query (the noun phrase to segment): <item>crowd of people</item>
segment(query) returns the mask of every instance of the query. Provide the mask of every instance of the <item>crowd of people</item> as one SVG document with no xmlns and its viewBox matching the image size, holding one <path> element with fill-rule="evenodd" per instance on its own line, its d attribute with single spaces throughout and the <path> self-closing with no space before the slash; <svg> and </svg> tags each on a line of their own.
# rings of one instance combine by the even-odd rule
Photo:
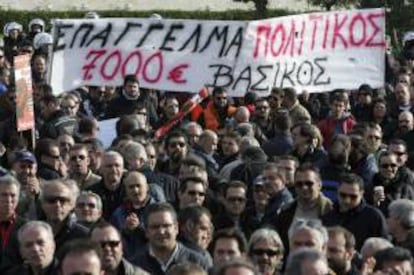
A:
<svg viewBox="0 0 414 275">
<path fill-rule="evenodd" d="M 274 88 L 266 98 L 248 91 L 243 98 L 231 98 L 225 88 L 212 88 L 210 97 L 199 104 L 162 138 L 155 138 L 153 133 L 172 119 L 192 94 L 144 89 L 135 75 L 126 75 L 122 87 L 100 86 L 84 86 L 72 91 L 54 91 L 47 81 L 48 53 L 33 41 L 46 30 L 43 20 L 35 19 L 30 22 L 27 36 L 20 24 L 13 22 L 4 27 L 4 46 L 0 51 L 0 274 L 86 274 L 135 275 L 139 274 L 200 275 L 206 274 L 317 275 L 413 274 L 414 228 L 414 35 L 406 34 L 401 54 L 397 56 L 388 51 L 384 57 L 386 86 L 375 89 L 361 82 L 354 91 L 340 90 L 311 94 L 291 88 Z M 16 132 L 16 89 L 13 75 L 13 57 L 30 53 L 31 60 L 36 131 Z M 116 137 L 107 149 L 99 138 L 100 121 L 116 117 Z"/>
</svg>

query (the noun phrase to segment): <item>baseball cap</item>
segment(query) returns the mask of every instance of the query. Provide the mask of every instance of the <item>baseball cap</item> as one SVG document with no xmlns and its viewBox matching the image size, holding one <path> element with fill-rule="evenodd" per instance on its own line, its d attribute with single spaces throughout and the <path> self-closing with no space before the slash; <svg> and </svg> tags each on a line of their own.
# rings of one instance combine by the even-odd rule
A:
<svg viewBox="0 0 414 275">
<path fill-rule="evenodd" d="M 264 179 L 262 175 L 257 176 L 254 180 L 253 183 L 254 186 L 263 186 L 264 184 Z"/>
<path fill-rule="evenodd" d="M 32 163 L 37 163 L 35 156 L 29 151 L 21 151 L 16 153 L 15 161 L 17 162 L 22 161 L 28 161 Z"/>
</svg>

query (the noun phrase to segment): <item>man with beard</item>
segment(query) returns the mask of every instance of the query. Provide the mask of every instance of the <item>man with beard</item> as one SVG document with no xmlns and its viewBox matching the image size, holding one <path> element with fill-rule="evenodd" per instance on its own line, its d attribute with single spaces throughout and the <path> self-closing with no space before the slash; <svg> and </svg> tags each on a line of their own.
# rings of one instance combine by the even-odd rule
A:
<svg viewBox="0 0 414 275">
<path fill-rule="evenodd" d="M 187 156 L 189 150 L 188 145 L 187 138 L 184 132 L 176 130 L 168 134 L 165 141 L 165 148 L 168 158 L 166 161 L 162 162 L 160 161 L 157 163 L 159 171 L 165 173 L 169 174 L 178 178 L 181 161 Z"/>
<path fill-rule="evenodd" d="M 103 206 L 103 217 L 106 221 L 110 218 L 113 212 L 121 203 L 123 199 L 123 188 L 121 185 L 121 183 L 124 171 L 124 161 L 122 156 L 117 152 L 113 151 L 109 151 L 104 153 L 102 161 L 101 169 L 102 179 L 100 182 L 93 185 L 87 189 L 97 194 L 102 198 Z"/>
<path fill-rule="evenodd" d="M 31 152 L 27 151 L 21 151 L 16 154 L 16 157 L 12 168 L 15 173 L 16 177 L 19 181 L 21 185 L 20 197 L 18 206 L 17 211 L 22 216 L 31 220 L 40 218 L 42 214 L 40 203 L 40 199 L 41 184 L 40 180 L 37 176 L 37 160 Z"/>
<path fill-rule="evenodd" d="M 250 258 L 255 264 L 261 273 L 261 274 L 276 275 L 280 270 L 282 266 L 284 250 L 284 247 L 279 235 L 275 230 L 264 228 L 262 228 L 255 231 L 250 238 L 248 245 L 248 254 Z"/>
<path fill-rule="evenodd" d="M 406 136 L 409 137 L 408 133 L 409 133 L 413 130 L 414 126 L 414 119 L 413 114 L 409 111 L 402 111 L 398 116 L 398 125 L 394 132 L 392 136 L 394 138 L 401 138 Z"/>
<path fill-rule="evenodd" d="M 213 91 L 213 99 L 209 102 L 208 102 L 206 107 L 203 112 L 201 117 L 199 117 L 201 125 L 204 125 L 204 128 L 217 132 L 217 130 L 224 127 L 227 119 L 232 117 L 235 113 L 237 109 L 233 106 L 229 104 L 228 99 L 227 91 L 222 88 L 215 88 Z"/>
<path fill-rule="evenodd" d="M 10 275 L 16 274 L 25 275 L 35 274 L 50 275 L 54 275 L 58 273 L 58 263 L 54 256 L 55 250 L 55 243 L 52 229 L 50 225 L 42 221 L 30 221 L 21 227 L 18 232 L 19 245 L 22 256 L 25 262 L 24 265 L 19 264 L 6 273 Z"/>
<path fill-rule="evenodd" d="M 360 273 L 358 269 L 352 264 L 352 260 L 354 256 L 355 252 L 355 239 L 352 233 L 345 229 L 339 226 L 328 228 L 328 237 L 329 235 L 327 246 L 327 256 L 329 267 L 338 275 L 359 275 Z"/>
<path fill-rule="evenodd" d="M 101 245 L 102 249 L 102 256 L 101 261 L 106 275 L 145 275 L 149 273 L 136 266 L 127 261 L 123 256 L 123 245 L 120 234 L 116 228 L 111 225 L 107 223 L 103 222 L 96 225 L 91 232 L 91 240 L 95 241 Z"/>
</svg>

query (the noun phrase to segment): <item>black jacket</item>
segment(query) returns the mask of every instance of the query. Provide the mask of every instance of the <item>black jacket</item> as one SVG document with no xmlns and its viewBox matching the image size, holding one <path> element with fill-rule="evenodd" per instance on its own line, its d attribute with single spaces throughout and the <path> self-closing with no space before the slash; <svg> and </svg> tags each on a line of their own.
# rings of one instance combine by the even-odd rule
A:
<svg viewBox="0 0 414 275">
<path fill-rule="evenodd" d="M 120 185 L 116 190 L 112 191 L 107 189 L 104 184 L 103 179 L 100 182 L 93 185 L 86 189 L 93 192 L 97 194 L 101 197 L 103 204 L 103 218 L 106 220 L 110 220 L 112 214 L 118 206 L 120 206 L 123 201 L 124 197 L 124 190 L 122 187 L 122 182 Z"/>
<path fill-rule="evenodd" d="M 88 238 L 89 234 L 89 229 L 77 223 L 70 217 L 68 217 L 64 222 L 64 224 L 60 231 L 55 234 L 56 251 L 60 251 L 58 250 L 67 242 L 76 239 Z"/>
<path fill-rule="evenodd" d="M 33 271 L 32 270 L 29 265 L 25 264 L 22 264 L 15 266 L 5 273 L 5 275 L 17 275 L 15 274 L 22 275 L 34 275 Z M 50 265 L 45 269 L 42 271 L 42 275 L 55 275 L 59 273 L 59 267 L 57 259 L 54 259 Z"/>
<path fill-rule="evenodd" d="M 46 121 L 44 123 L 40 129 L 40 133 L 39 131 L 40 138 L 48 138 L 57 139 L 60 135 L 64 134 L 68 134 L 73 136 L 77 131 L 78 125 L 76 118 L 66 115 L 62 110 L 58 110 Z"/>
<path fill-rule="evenodd" d="M 342 226 L 351 232 L 355 236 L 356 244 L 355 248 L 359 251 L 366 239 L 372 237 L 378 237 L 387 238 L 388 234 L 387 230 L 387 226 L 385 218 L 379 210 L 369 205 L 368 206 L 363 200 L 358 207 L 343 213 L 339 211 L 339 206 L 336 202 L 333 209 L 321 218 L 324 225 L 328 227 L 331 226 Z"/>
<path fill-rule="evenodd" d="M 384 190 L 386 198 L 378 207 L 384 214 L 386 217 L 388 214 L 388 207 L 391 202 L 395 200 L 403 198 L 405 199 L 414 200 L 414 177 L 412 173 L 405 167 L 401 167 L 397 172 L 395 178 L 390 181 L 383 178 L 379 172 L 374 175 L 372 182 L 372 184 L 367 187 L 365 191 L 365 198 L 368 203 L 372 204 L 373 200 L 373 191 L 375 186 L 384 186 Z"/>
<path fill-rule="evenodd" d="M 136 264 L 148 272 L 152 274 L 160 275 L 167 274 L 168 270 L 175 264 L 185 262 L 189 262 L 194 263 L 200 265 L 203 269 L 208 270 L 211 266 L 206 259 L 199 254 L 193 251 L 182 244 L 178 242 L 178 249 L 171 263 L 168 267 L 166 273 L 162 268 L 160 264 L 157 259 L 150 255 L 149 250 L 149 246 L 142 250 L 141 253 L 137 254 L 132 263 Z"/>
<path fill-rule="evenodd" d="M 0 274 L 1 274 L 15 265 L 24 263 L 19 250 L 19 246 L 17 237 L 17 233 L 20 227 L 24 225 L 27 221 L 21 217 L 17 216 L 14 223 L 13 227 L 11 230 L 10 236 L 8 242 L 4 246 L 4 240 L 0 237 L 1 252 L 0 257 Z"/>
</svg>

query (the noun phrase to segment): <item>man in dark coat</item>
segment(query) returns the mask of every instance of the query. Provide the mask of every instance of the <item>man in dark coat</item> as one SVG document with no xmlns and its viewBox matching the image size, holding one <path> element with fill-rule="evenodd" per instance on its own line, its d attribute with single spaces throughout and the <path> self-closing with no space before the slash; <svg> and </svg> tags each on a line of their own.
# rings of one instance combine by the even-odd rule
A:
<svg viewBox="0 0 414 275">
<path fill-rule="evenodd" d="M 340 178 L 338 189 L 338 202 L 334 204 L 334 208 L 329 212 L 322 216 L 322 221 L 325 226 L 329 227 L 339 225 L 350 231 L 355 236 L 356 242 L 356 249 L 358 250 L 362 247 L 363 243 L 367 238 L 374 237 L 380 237 L 387 238 L 387 227 L 385 219 L 381 212 L 369 205 L 367 205 L 363 199 L 364 189 L 364 183 L 361 177 L 352 173 L 347 173 Z"/>
</svg>

